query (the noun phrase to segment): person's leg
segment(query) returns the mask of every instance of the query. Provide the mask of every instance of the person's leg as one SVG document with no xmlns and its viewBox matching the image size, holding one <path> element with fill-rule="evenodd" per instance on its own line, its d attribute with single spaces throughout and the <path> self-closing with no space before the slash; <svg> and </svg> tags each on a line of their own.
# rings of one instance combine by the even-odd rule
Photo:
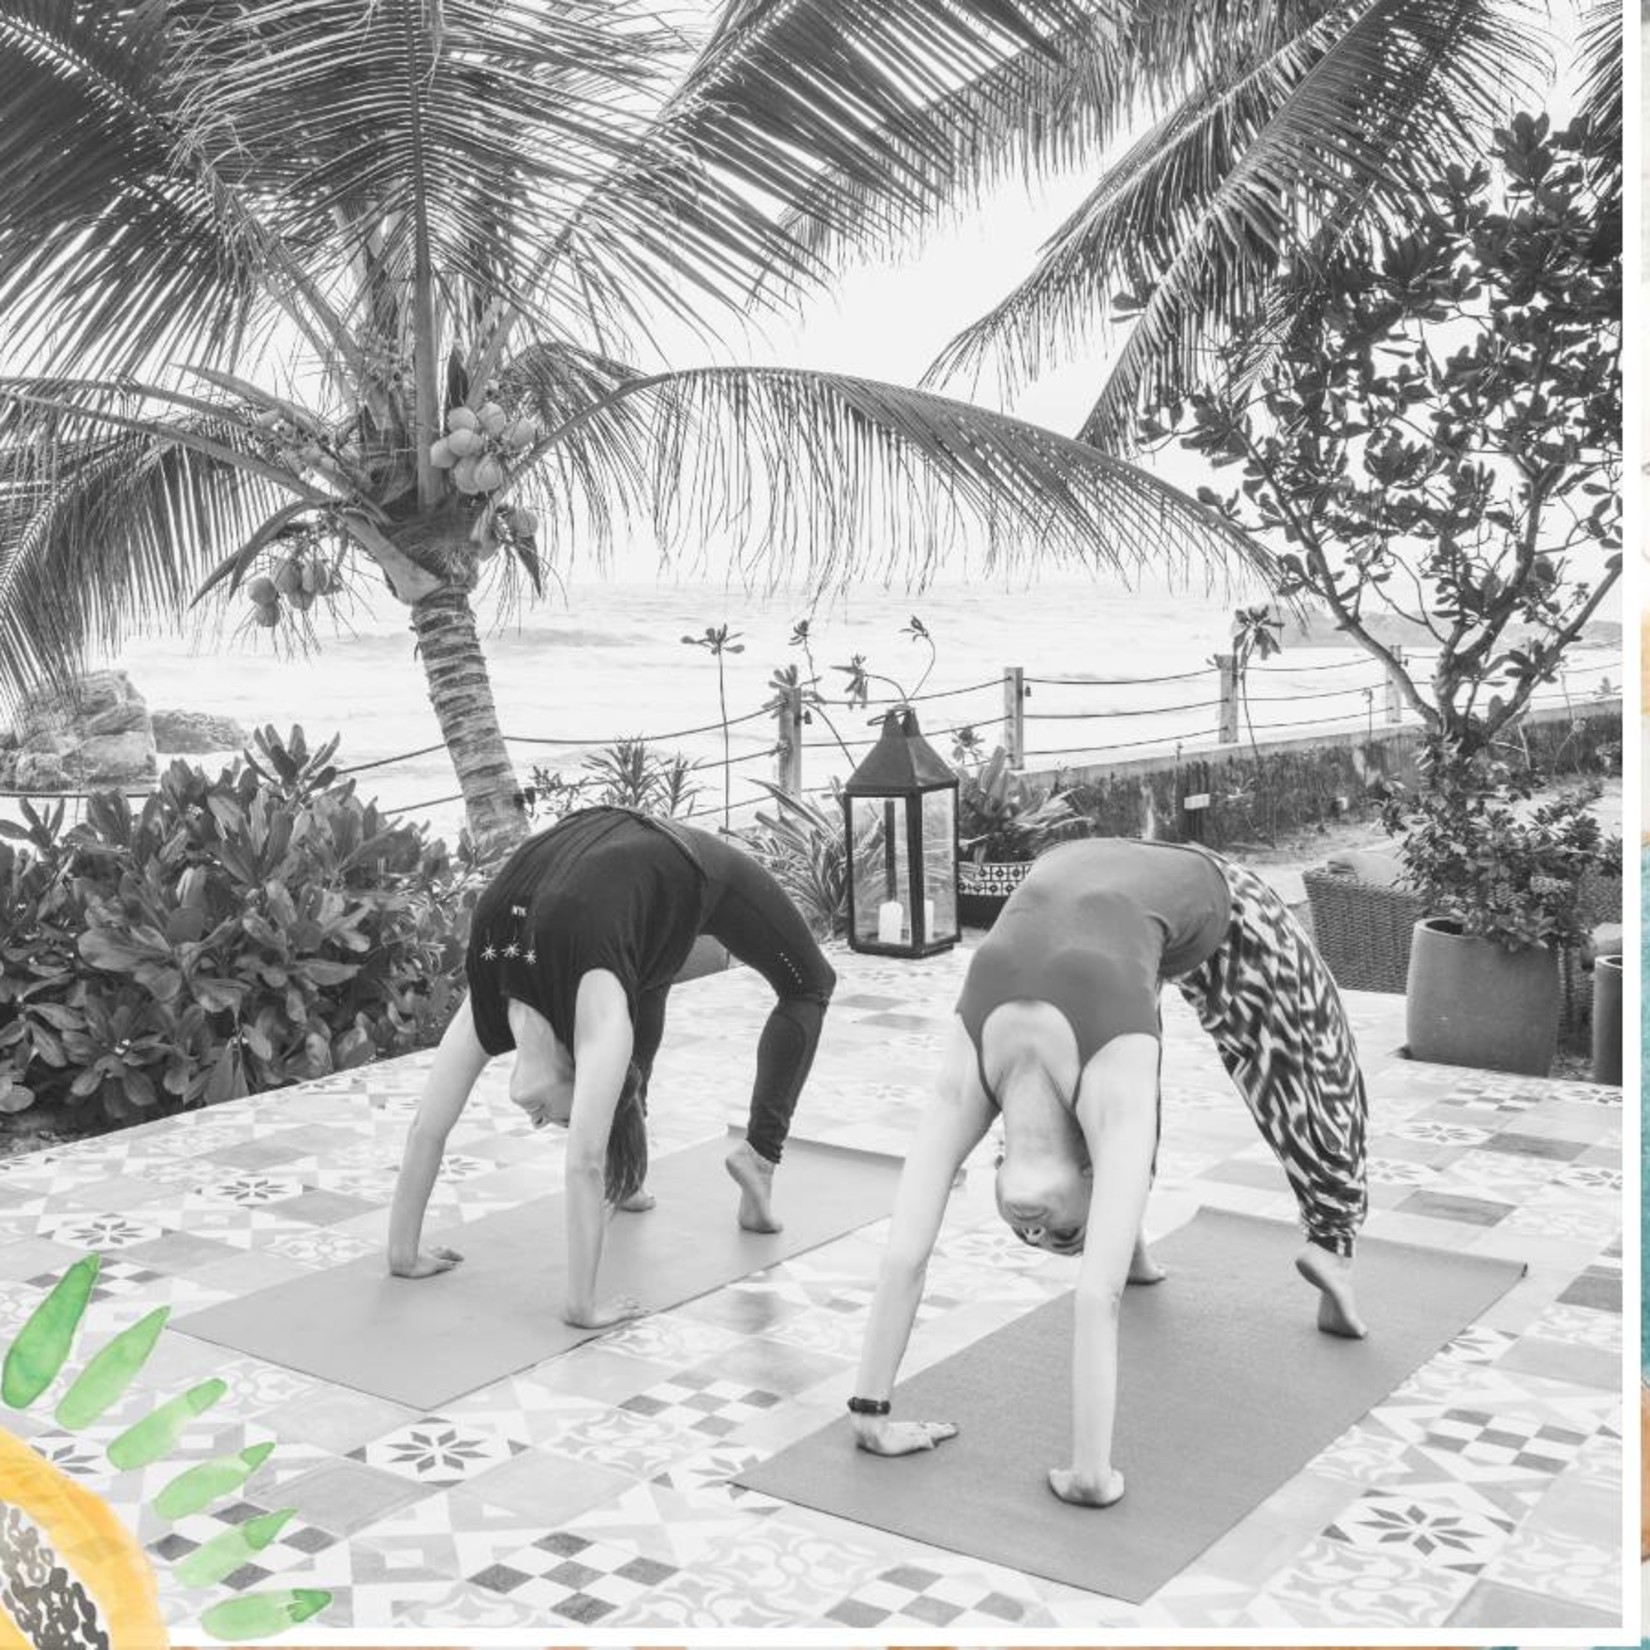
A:
<svg viewBox="0 0 1650 1650">
<path fill-rule="evenodd" d="M 1290 1181 L 1309 1240 L 1296 1265 L 1320 1292 L 1319 1328 L 1355 1338 L 1366 1332 L 1352 1299 L 1351 1274 L 1355 1236 L 1367 1212 L 1365 1145 L 1368 1103 L 1353 1036 L 1336 985 L 1308 937 L 1269 884 L 1240 867 L 1223 863 L 1232 897 L 1233 919 L 1226 941 L 1209 961 L 1176 983 L 1195 1010 Z"/>
<path fill-rule="evenodd" d="M 799 1095 L 811 1068 L 836 976 L 807 926 L 776 880 L 750 857 L 721 843 L 711 865 L 713 890 L 703 930 L 722 943 L 735 958 L 758 971 L 773 989 L 777 998 L 759 1037 L 745 1146 L 730 1156 L 729 1169 L 741 1188 L 740 1222 L 755 1230 L 778 1230 L 771 1208 L 771 1177 L 782 1153 Z"/>
</svg>

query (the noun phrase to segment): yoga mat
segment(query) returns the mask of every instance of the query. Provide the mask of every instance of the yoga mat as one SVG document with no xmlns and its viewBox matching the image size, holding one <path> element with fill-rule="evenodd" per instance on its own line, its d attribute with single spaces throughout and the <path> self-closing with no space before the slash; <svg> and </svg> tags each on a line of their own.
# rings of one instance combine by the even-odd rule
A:
<svg viewBox="0 0 1650 1650">
<path fill-rule="evenodd" d="M 1372 1333 L 1363 1341 L 1338 1340 L 1315 1330 L 1316 1293 L 1293 1269 L 1302 1238 L 1284 1223 L 1206 1209 L 1153 1248 L 1170 1273 L 1163 1283 L 1129 1289 L 1124 1307 L 1116 1459 L 1128 1482 L 1123 1501 L 1103 1510 L 1068 1507 L 1047 1488 L 1046 1469 L 1069 1465 L 1072 1294 L 1047 1303 L 896 1387 L 895 1417 L 956 1421 L 961 1433 L 929 1453 L 886 1459 L 857 1450 L 847 1416 L 739 1475 L 738 1482 L 761 1492 L 933 1545 L 1134 1603 L 1143 1602 L 1355 1422 L 1504 1293 L 1525 1270 L 1520 1264 L 1373 1240 L 1358 1245 L 1358 1302 Z"/>
<path fill-rule="evenodd" d="M 174 1331 L 427 1412 L 554 1356 L 602 1332 L 569 1327 L 558 1315 L 565 1297 L 564 1198 L 558 1193 L 469 1223 L 429 1223 L 424 1241 L 454 1247 L 466 1258 L 454 1270 L 421 1281 L 391 1278 L 379 1253 L 174 1320 Z M 658 1207 L 646 1214 L 619 1214 L 608 1227 L 600 1276 L 600 1295 L 631 1294 L 653 1311 L 675 1306 L 885 1216 L 890 1211 L 900 1164 L 895 1158 L 803 1141 L 788 1142 L 776 1184 L 776 1210 L 785 1224 L 780 1234 L 751 1234 L 736 1224 L 738 1189 L 722 1166 L 731 1141 L 722 1138 L 656 1159 L 648 1176 Z"/>
</svg>

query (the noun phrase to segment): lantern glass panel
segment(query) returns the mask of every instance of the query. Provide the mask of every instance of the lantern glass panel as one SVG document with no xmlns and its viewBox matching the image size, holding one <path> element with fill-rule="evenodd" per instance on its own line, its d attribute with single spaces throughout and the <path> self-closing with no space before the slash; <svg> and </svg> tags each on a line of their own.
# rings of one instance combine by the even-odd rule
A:
<svg viewBox="0 0 1650 1650">
<path fill-rule="evenodd" d="M 853 851 L 851 874 L 854 879 L 854 939 L 869 944 L 908 944 L 911 940 L 911 883 L 906 831 L 906 801 L 902 798 L 869 796 L 849 798 L 849 813 Z"/>
<path fill-rule="evenodd" d="M 952 941 L 960 937 L 957 903 L 956 844 L 956 790 L 949 787 L 927 792 L 922 797 L 923 876 L 927 910 L 926 939 L 929 943 Z"/>
</svg>

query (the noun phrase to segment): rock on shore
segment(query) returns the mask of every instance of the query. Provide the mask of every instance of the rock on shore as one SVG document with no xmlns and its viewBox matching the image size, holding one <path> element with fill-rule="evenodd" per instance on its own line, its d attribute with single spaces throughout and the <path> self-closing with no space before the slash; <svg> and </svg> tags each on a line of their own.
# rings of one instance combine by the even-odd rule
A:
<svg viewBox="0 0 1650 1650">
<path fill-rule="evenodd" d="M 188 755 L 237 751 L 245 746 L 249 737 L 245 729 L 233 718 L 201 711 L 156 709 L 151 715 L 156 749 L 162 755 Z"/>
<path fill-rule="evenodd" d="M 46 792 L 98 785 L 143 786 L 153 782 L 157 769 L 154 733 L 147 705 L 124 671 L 106 670 L 89 673 L 67 686 L 38 689 L 20 702 L 0 763 L 0 777 L 13 789 Z"/>
<path fill-rule="evenodd" d="M 125 671 L 103 669 L 78 678 L 69 686 L 36 690 L 20 702 L 10 731 L 0 735 L 0 787 L 43 793 L 108 786 L 139 788 L 153 784 L 158 770 L 157 757 L 239 751 L 247 742 L 247 733 L 234 718 L 196 710 L 151 710 Z"/>
</svg>

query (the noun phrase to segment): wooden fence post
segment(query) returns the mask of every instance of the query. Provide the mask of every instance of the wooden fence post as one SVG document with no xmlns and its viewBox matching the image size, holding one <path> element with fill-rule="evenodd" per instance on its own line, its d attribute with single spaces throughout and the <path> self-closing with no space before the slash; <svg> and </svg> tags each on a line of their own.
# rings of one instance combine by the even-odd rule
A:
<svg viewBox="0 0 1650 1650">
<path fill-rule="evenodd" d="M 1222 744 L 1232 744 L 1238 741 L 1238 687 L 1235 655 L 1231 653 L 1217 653 L 1214 658 L 1219 680 L 1219 716 L 1218 741 Z"/>
<path fill-rule="evenodd" d="M 1016 770 L 1024 768 L 1026 757 L 1024 701 L 1028 691 L 1025 686 L 1023 666 L 1006 666 L 1003 673 L 1004 732 L 1002 741 L 1007 757 L 1008 766 Z"/>
<path fill-rule="evenodd" d="M 1385 719 L 1388 724 L 1397 724 L 1402 720 L 1403 697 L 1399 682 L 1398 669 L 1389 666 L 1386 670 L 1385 683 Z M 1390 650 L 1397 667 L 1402 667 L 1404 660 L 1404 651 L 1401 645 L 1393 644 Z"/>
<path fill-rule="evenodd" d="M 780 790 L 794 798 L 800 798 L 802 791 L 802 745 L 803 711 L 801 686 L 797 685 L 782 690 L 778 712 L 777 772 L 776 779 Z"/>
</svg>

